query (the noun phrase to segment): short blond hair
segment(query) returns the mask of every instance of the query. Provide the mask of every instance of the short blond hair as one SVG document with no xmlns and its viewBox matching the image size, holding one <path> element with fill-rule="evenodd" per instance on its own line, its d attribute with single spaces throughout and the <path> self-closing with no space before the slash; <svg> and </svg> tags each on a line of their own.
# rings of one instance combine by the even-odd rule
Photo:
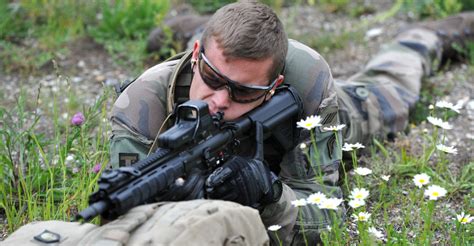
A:
<svg viewBox="0 0 474 246">
<path fill-rule="evenodd" d="M 273 57 L 273 64 L 272 69 L 268 72 L 269 79 L 275 79 L 278 75 L 282 73 L 288 48 L 288 39 L 283 26 L 276 14 L 269 6 L 255 2 L 237 2 L 225 6 L 219 9 L 211 18 L 208 22 L 201 38 L 202 44 L 205 48 L 209 38 L 213 37 L 223 51 L 224 56 L 232 58 L 239 58 L 259 60 Z"/>
</svg>

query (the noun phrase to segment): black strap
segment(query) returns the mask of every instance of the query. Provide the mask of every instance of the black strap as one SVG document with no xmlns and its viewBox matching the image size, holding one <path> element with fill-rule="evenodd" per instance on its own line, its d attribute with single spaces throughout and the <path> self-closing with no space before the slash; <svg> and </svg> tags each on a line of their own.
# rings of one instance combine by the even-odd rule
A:
<svg viewBox="0 0 474 246">
<path fill-rule="evenodd" d="M 136 79 L 130 80 L 126 80 L 120 84 L 118 84 L 114 85 L 114 87 L 117 97 L 120 96 L 121 93 L 131 84 L 139 77 L 134 78 Z"/>
</svg>

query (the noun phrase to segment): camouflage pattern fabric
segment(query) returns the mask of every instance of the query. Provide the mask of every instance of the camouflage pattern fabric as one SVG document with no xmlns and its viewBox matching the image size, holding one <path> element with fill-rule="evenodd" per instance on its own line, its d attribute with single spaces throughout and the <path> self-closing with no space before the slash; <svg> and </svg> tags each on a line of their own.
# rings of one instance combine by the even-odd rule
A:
<svg viewBox="0 0 474 246">
<path fill-rule="evenodd" d="M 303 215 L 301 220 L 297 217 L 298 210 L 290 205 L 291 200 L 306 198 L 314 192 L 322 192 L 331 197 L 342 197 L 341 189 L 336 185 L 339 178 L 339 167 L 341 152 L 337 145 L 346 142 L 352 143 L 359 142 L 367 144 L 375 137 L 382 138 L 393 137 L 395 133 L 404 130 L 408 123 L 408 112 L 417 100 L 421 84 L 421 78 L 429 73 L 440 56 L 441 42 L 433 32 L 422 29 L 412 29 L 398 35 L 395 40 L 382 48 L 379 54 L 369 61 L 365 69 L 352 77 L 347 81 L 334 81 L 327 63 L 317 52 L 296 41 L 290 41 L 285 70 L 285 83 L 291 84 L 299 91 L 304 103 L 305 116 L 317 114 L 323 118 L 323 126 L 330 126 L 342 123 L 347 125 L 341 134 L 336 135 L 332 132 L 325 132 L 318 127 L 315 132 L 317 148 L 312 148 L 308 131 L 302 131 L 301 141 L 309 146 L 307 150 L 295 149 L 285 154 L 278 163 L 271 163 L 280 167 L 279 176 L 287 186 L 280 201 L 267 206 L 261 216 L 266 226 L 277 224 L 284 226 L 279 233 L 285 244 L 298 244 L 304 242 L 300 231 L 304 227 L 307 238 L 314 244 L 319 238 L 319 232 L 331 224 L 330 215 L 325 210 L 321 210 L 314 206 L 301 207 Z M 141 119 L 148 119 L 149 125 L 153 122 L 161 122 L 160 119 L 151 119 L 150 115 L 161 116 L 149 113 L 141 107 L 141 112 L 145 112 L 145 117 L 132 118 L 127 108 L 116 110 L 112 117 L 117 117 L 118 113 L 134 120 L 113 118 L 115 129 L 126 128 L 139 129 L 138 125 L 122 124 L 126 122 L 137 122 Z M 156 76 L 145 76 L 152 73 L 148 71 L 126 93 L 134 93 L 142 97 L 147 94 L 139 83 L 154 83 L 164 88 Z M 181 90 L 180 95 L 185 98 L 190 79 L 190 70 L 183 69 L 183 79 L 175 79 L 174 93 Z M 161 64 L 150 71 L 161 70 L 163 66 L 172 66 L 173 60 L 167 65 Z M 307 157 L 305 151 L 309 151 L 310 158 L 317 161 L 310 162 Z M 164 89 L 160 95 L 153 94 L 161 99 L 165 97 Z M 344 217 L 344 210 L 339 210 L 339 216 Z M 118 151 L 112 150 L 112 155 L 117 156 Z M 275 243 L 274 235 L 270 234 L 271 240 Z M 148 136 L 148 142 L 152 141 L 152 136 Z M 140 130 L 134 133 L 141 136 Z M 144 132 L 155 132 L 151 129 Z M 148 144 L 145 140 L 141 144 Z"/>
<path fill-rule="evenodd" d="M 187 202 L 171 203 L 165 202 L 139 206 L 132 209 L 126 214 L 111 222 L 100 227 L 89 223 L 54 221 L 33 222 L 20 228 L 1 243 L 6 246 L 30 245 L 86 245 L 109 246 L 132 245 L 168 245 L 172 246 L 191 245 L 269 245 L 269 239 L 266 235 L 266 229 L 260 219 L 256 210 L 232 202 L 211 200 L 196 200 Z M 46 240 L 50 240 L 57 236 L 58 242 L 53 242 L 49 244 L 44 243 L 34 238 L 39 236 Z"/>
<path fill-rule="evenodd" d="M 284 184 L 284 189 L 280 201 L 266 206 L 260 216 L 263 224 L 252 224 L 252 227 L 264 228 L 271 225 L 278 224 L 282 226 L 278 233 L 283 245 L 300 245 L 304 243 L 301 231 L 303 227 L 309 244 L 314 245 L 318 242 L 320 231 L 332 224 L 328 211 L 319 209 L 313 204 L 301 208 L 302 220 L 298 215 L 298 209 L 291 205 L 291 201 L 302 198 L 307 198 L 311 193 L 322 192 L 331 197 L 342 197 L 341 189 L 337 185 L 339 178 L 339 165 L 342 157 L 340 146 L 342 142 L 356 142 L 369 143 L 373 137 L 385 138 L 405 129 L 408 122 L 408 112 L 418 98 L 422 77 L 429 74 L 440 58 L 441 46 L 440 40 L 433 32 L 422 29 L 412 29 L 398 35 L 393 42 L 388 44 L 372 59 L 368 63 L 364 70 L 345 81 L 334 81 L 327 63 L 318 53 L 304 45 L 295 41 L 290 41 L 285 73 L 285 83 L 291 84 L 299 91 L 304 103 L 305 115 L 319 114 L 323 119 L 323 126 L 331 126 L 343 123 L 348 126 L 341 133 L 325 132 L 320 126 L 315 132 L 317 149 L 310 145 L 310 133 L 302 130 L 301 141 L 309 146 L 303 150 L 298 147 L 282 156 L 267 150 L 265 157 L 271 166 L 279 166 L 279 175 Z M 180 58 L 162 63 L 148 70 L 126 89 L 115 103 L 112 114 L 113 135 L 111 139 L 111 159 L 114 166 L 130 164 L 130 156 L 137 155 L 139 159 L 146 156 L 161 126 L 167 127 L 165 119 L 175 104 L 186 100 L 192 75 L 189 63 L 189 52 Z M 278 244 L 274 232 L 267 235 L 261 231 L 259 240 L 264 241 L 269 235 L 271 244 Z M 185 209 L 176 209 L 173 214 L 176 221 L 187 213 Z M 143 237 L 149 231 L 132 232 L 131 237 Z M 344 218 L 344 209 L 338 209 L 338 216 Z M 202 199 L 185 203 L 201 203 Z M 173 206 L 180 206 L 181 202 L 175 202 Z M 162 223 L 158 220 L 151 223 Z"/>
<path fill-rule="evenodd" d="M 422 28 L 408 30 L 399 34 L 394 41 L 382 47 L 379 53 L 372 58 L 363 70 L 345 81 L 336 81 L 336 85 L 339 102 L 341 121 L 348 126 L 343 132 L 345 142 L 353 143 L 358 142 L 369 144 L 374 137 L 381 139 L 393 138 L 397 132 L 401 132 L 407 127 L 409 110 L 413 107 L 418 99 L 421 86 L 422 77 L 428 75 L 436 68 L 441 58 L 442 45 L 441 41 L 434 32 Z"/>
<path fill-rule="evenodd" d="M 189 84 L 192 76 L 190 68 L 189 53 L 183 56 L 180 61 L 172 60 L 158 65 L 150 69 L 143 74 L 122 93 L 115 103 L 112 114 L 113 134 L 111 141 L 111 158 L 113 164 L 124 163 L 119 154 L 138 153 L 141 158 L 145 157 L 165 118 L 172 108 L 167 106 L 185 101 L 189 92 Z M 306 157 L 306 153 L 298 148 L 282 156 L 274 155 L 271 149 L 265 148 L 266 160 L 272 165 L 277 166 L 280 171 L 279 176 L 286 185 L 280 202 L 267 206 L 261 216 L 266 226 L 278 224 L 284 227 L 279 231 L 281 238 L 288 244 L 294 240 L 298 240 L 299 228 L 304 225 L 306 233 L 317 235 L 319 230 L 326 227 L 330 221 L 326 213 L 313 206 L 304 209 L 304 221 L 297 221 L 298 210 L 291 206 L 291 201 L 297 198 L 302 198 L 316 192 L 323 192 L 331 196 L 342 197 L 342 192 L 336 185 L 339 178 L 338 170 L 341 157 L 341 151 L 335 144 L 336 137 L 333 132 L 324 132 L 316 128 L 317 153 L 313 148 L 308 148 L 313 159 L 319 156 L 318 167 L 311 166 Z M 298 42 L 290 40 L 285 72 L 285 83 L 291 84 L 299 91 L 304 103 L 304 116 L 317 114 L 321 115 L 325 126 L 335 125 L 339 123 L 336 91 L 328 64 L 317 52 Z M 311 143 L 309 132 L 302 132 L 301 142 Z M 241 149 L 241 155 L 251 156 L 253 149 Z M 315 182 L 316 176 L 316 169 L 319 175 L 324 182 Z M 241 146 L 252 146 L 251 142 Z"/>
</svg>

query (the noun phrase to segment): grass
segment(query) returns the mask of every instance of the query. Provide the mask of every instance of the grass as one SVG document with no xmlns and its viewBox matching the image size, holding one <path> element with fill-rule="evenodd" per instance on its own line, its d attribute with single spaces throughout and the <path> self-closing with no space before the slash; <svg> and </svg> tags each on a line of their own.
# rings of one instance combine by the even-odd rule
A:
<svg viewBox="0 0 474 246">
<path fill-rule="evenodd" d="M 414 244 L 419 245 L 472 245 L 474 239 L 471 234 L 473 223 L 461 223 L 456 217 L 462 213 L 469 214 L 472 209 L 472 190 L 474 186 L 474 178 L 472 174 L 474 167 L 472 159 L 460 166 L 460 170 L 453 169 L 451 162 L 454 155 L 441 150 L 439 143 L 450 146 L 447 136 L 449 131 L 431 124 L 421 136 L 421 149 L 417 151 L 409 151 L 414 146 L 405 143 L 397 147 L 375 140 L 371 148 L 372 158 L 364 160 L 363 165 L 369 172 L 357 174 L 358 168 L 362 167 L 357 155 L 358 148 L 349 149 L 352 159 L 347 161 L 357 168 L 352 171 L 343 175 L 351 177 L 343 187 L 345 195 L 345 202 L 349 203 L 357 197 L 356 189 L 362 189 L 367 196 L 360 194 L 364 201 L 362 206 L 348 206 L 351 217 L 339 227 L 323 230 L 322 238 L 325 245 L 339 245 L 348 244 L 375 245 L 379 244 L 396 245 Z M 435 107 L 430 112 L 431 116 L 446 119 L 452 113 L 450 109 Z M 417 187 L 415 181 L 420 173 L 429 176 L 421 186 Z M 452 204 L 452 200 L 461 201 L 461 204 Z M 340 224 L 337 217 L 332 225 Z M 322 202 L 316 205 L 308 204 L 304 206 L 321 206 Z M 441 191 L 430 191 L 438 186 Z M 444 196 L 442 190 L 447 192 Z M 380 234 L 374 233 L 376 229 Z M 388 179 L 385 175 L 391 175 Z"/>
<path fill-rule="evenodd" d="M 106 120 L 112 97 L 107 87 L 92 103 L 86 103 L 66 77 L 59 75 L 50 84 L 38 83 L 32 88 L 20 85 L 21 92 L 12 96 L 0 91 L 0 176 L 4 177 L 0 184 L 0 213 L 5 219 L 2 231 L 10 233 L 28 222 L 42 220 L 71 220 L 76 212 L 86 207 L 89 194 L 95 190 L 98 177 L 108 162 L 108 139 L 110 135 L 110 128 Z M 370 193 L 365 206 L 349 209 L 351 214 L 366 212 L 371 214 L 369 220 L 355 222 L 350 219 L 340 228 L 335 220 L 331 230 L 323 230 L 322 237 L 327 244 L 355 244 L 368 245 L 384 243 L 390 245 L 423 244 L 467 245 L 472 244 L 472 223 L 462 224 L 452 218 L 463 212 L 471 215 L 474 207 L 472 197 L 474 164 L 471 159 L 461 165 L 459 170 L 451 170 L 453 155 L 440 152 L 435 146 L 450 132 L 427 125 L 428 131 L 420 134 L 420 143 L 417 150 L 402 137 L 394 144 L 375 141 L 370 150 L 372 154 L 366 166 L 358 164 L 358 157 L 353 154 L 353 165 L 370 168 L 373 173 L 366 176 L 356 175 L 348 170 L 348 181 L 343 187 L 347 198 L 354 188 L 364 188 Z M 154 6 L 152 1 L 141 1 L 141 6 L 132 6 L 130 1 L 117 1 L 122 6 L 108 6 L 109 1 L 94 1 L 89 5 L 81 5 L 81 1 L 16 1 L 20 5 L 11 5 L 7 0 L 0 0 L 0 56 L 4 70 L 9 73 L 18 72 L 30 74 L 54 58 L 58 52 L 68 54 L 64 44 L 78 37 L 91 36 L 105 47 L 119 64 L 140 69 L 146 56 L 143 52 L 146 29 L 162 20 L 163 15 L 152 15 L 147 11 L 153 7 L 159 13 L 165 13 L 166 5 Z M 446 93 L 446 89 L 429 85 L 422 89 L 422 99 L 418 107 L 420 111 L 415 122 L 421 124 L 429 114 L 448 120 L 457 114 L 439 108 L 427 109 L 427 104 L 434 104 L 435 99 Z M 346 32 L 336 36 L 322 35 L 317 39 L 307 36 L 307 43 L 324 53 L 343 48 L 359 34 Z M 419 173 L 426 173 L 431 177 L 428 185 L 435 184 L 447 189 L 447 194 L 436 201 L 427 199 L 423 194 L 426 186 L 418 189 L 411 180 Z M 474 71 L 474 47 L 471 43 L 466 52 L 466 61 L 470 62 L 470 69 Z M 79 125 L 72 125 L 70 120 L 77 111 L 85 114 L 85 121 Z M 383 239 L 377 239 L 368 231 L 371 226 L 383 233 Z M 128 11 L 140 12 L 142 22 L 136 24 Z M 66 15 L 77 7 L 83 15 Z M 99 24 L 97 16 L 107 19 L 106 24 Z M 382 179 L 380 175 L 391 175 L 388 182 Z M 275 6 L 281 6 L 285 1 L 274 1 Z"/>
<path fill-rule="evenodd" d="M 49 0 L 45 1 L 35 0 L 23 0 L 13 2 L 6 0 L 0 0 L 0 52 L 0 67 L 7 72 L 13 72 L 27 74 L 36 73 L 46 64 L 57 57 L 58 50 L 67 49 L 67 43 L 83 37 L 92 37 L 96 42 L 105 46 L 107 50 L 123 64 L 143 70 L 145 65 L 143 61 L 147 56 L 144 49 L 147 36 L 151 29 L 159 25 L 168 11 L 169 7 L 169 1 L 163 1 L 143 0 L 139 1 L 125 0 L 110 1 L 106 0 L 79 1 L 69 0 Z"/>
<path fill-rule="evenodd" d="M 0 159 L 2 164 L 0 168 L 0 174 L 3 178 L 0 184 L 0 207 L 6 219 L 6 230 L 11 232 L 28 221 L 45 220 L 71 220 L 77 211 L 86 207 L 89 194 L 96 189 L 96 183 L 100 173 L 95 166 L 105 167 L 108 162 L 108 137 L 109 127 L 106 120 L 109 93 L 107 89 L 92 105 L 87 106 L 79 104 L 74 93 L 75 89 L 65 78 L 58 77 L 51 89 L 38 87 L 37 95 L 31 96 L 24 89 L 16 96 L 15 101 L 10 103 L 5 107 L 0 107 L 0 123 L 2 127 L 0 131 Z M 86 119 L 81 125 L 71 125 L 70 118 L 77 110 L 83 111 Z M 57 94 L 66 96 L 57 98 Z"/>
<path fill-rule="evenodd" d="M 104 90 L 94 103 L 87 105 L 74 93 L 76 89 L 64 76 L 59 76 L 47 86 L 39 84 L 35 94 L 22 90 L 13 102 L 7 102 L 5 107 L 0 108 L 1 129 L 0 154 L 0 174 L 4 178 L 0 184 L 0 203 L 6 222 L 3 229 L 10 233 L 25 223 L 38 220 L 71 220 L 76 212 L 86 207 L 88 195 L 96 188 L 97 179 L 108 161 L 108 147 L 109 127 L 105 120 L 111 97 L 108 90 Z M 474 167 L 472 160 L 464 165 L 461 170 L 451 171 L 450 164 L 453 156 L 437 149 L 436 145 L 441 142 L 450 145 L 445 137 L 449 131 L 428 125 L 429 130 L 421 135 L 422 144 L 420 150 L 414 152 L 409 144 L 392 145 L 376 141 L 371 149 L 372 157 L 368 165 L 361 165 L 358 160 L 357 151 L 353 151 L 352 166 L 357 167 L 367 167 L 373 170 L 371 174 L 364 176 L 357 175 L 352 172 L 347 173 L 348 182 L 343 186 L 347 203 L 354 188 L 366 189 L 370 194 L 365 200 L 366 205 L 356 208 L 350 208 L 349 214 L 370 213 L 370 218 L 366 221 L 353 221 L 351 216 L 340 228 L 336 218 L 331 230 L 322 231 L 322 238 L 328 244 L 341 244 L 352 243 L 364 245 L 380 244 L 385 243 L 390 245 L 411 244 L 430 244 L 436 242 L 443 245 L 469 245 L 473 239 L 468 231 L 472 231 L 472 223 L 462 224 L 452 219 L 462 212 L 469 214 L 472 209 L 472 191 L 474 180 L 472 174 Z M 424 196 L 426 187 L 434 183 L 447 190 L 447 194 L 435 201 Z M 425 173 L 430 176 L 430 183 L 420 188 L 416 187 L 412 180 L 416 174 Z M 447 120 L 452 113 L 448 110 L 434 107 L 428 114 Z M 83 112 L 86 120 L 80 125 L 72 125 L 70 120 L 77 111 Z M 382 238 L 377 240 L 369 230 L 372 226 L 382 234 Z M 388 181 L 382 180 L 381 175 L 391 175 Z M 452 204 L 449 200 L 460 201 L 460 204 Z M 65 95 L 60 98 L 53 95 Z"/>
</svg>

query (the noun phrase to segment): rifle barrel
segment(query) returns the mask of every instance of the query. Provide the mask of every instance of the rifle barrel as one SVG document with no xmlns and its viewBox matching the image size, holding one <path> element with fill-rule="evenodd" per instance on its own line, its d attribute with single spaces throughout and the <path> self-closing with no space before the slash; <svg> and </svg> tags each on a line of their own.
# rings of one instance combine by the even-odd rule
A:
<svg viewBox="0 0 474 246">
<path fill-rule="evenodd" d="M 89 207 L 88 207 L 76 215 L 76 221 L 81 220 L 85 221 L 89 221 L 95 217 L 105 212 L 109 207 L 108 203 L 104 200 L 99 201 L 89 205 Z"/>
</svg>

